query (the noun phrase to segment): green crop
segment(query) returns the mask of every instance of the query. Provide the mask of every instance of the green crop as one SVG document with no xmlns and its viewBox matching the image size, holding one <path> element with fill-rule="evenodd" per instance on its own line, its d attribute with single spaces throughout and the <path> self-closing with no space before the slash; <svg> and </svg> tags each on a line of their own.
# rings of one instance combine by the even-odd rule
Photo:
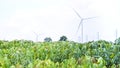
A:
<svg viewBox="0 0 120 68">
<path fill-rule="evenodd" d="M 0 68 L 120 68 L 120 45 L 113 44 L 113 43 L 101 40 L 99 41 L 94 41 L 86 43 L 80 44 L 82 43 L 71 42 L 67 41 L 49 42 L 36 42 L 25 40 L 20 40 L 6 41 L 2 41 L 1 39 L 0 44 Z"/>
</svg>

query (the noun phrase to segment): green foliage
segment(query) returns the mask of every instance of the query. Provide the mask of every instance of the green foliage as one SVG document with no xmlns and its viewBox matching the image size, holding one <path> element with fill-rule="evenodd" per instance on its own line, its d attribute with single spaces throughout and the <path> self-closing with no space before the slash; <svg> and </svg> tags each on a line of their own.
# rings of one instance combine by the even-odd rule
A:
<svg viewBox="0 0 120 68">
<path fill-rule="evenodd" d="M 52 42 L 52 39 L 50 37 L 46 37 L 44 40 L 44 42 Z"/>
<path fill-rule="evenodd" d="M 67 37 L 65 36 L 61 36 L 59 41 L 67 41 Z"/>
<path fill-rule="evenodd" d="M 1 40 L 0 43 L 0 68 L 119 68 L 120 66 L 120 45 L 115 45 L 110 42 L 109 42 L 102 40 L 98 41 L 94 41 L 82 44 L 80 43 L 71 42 L 67 41 L 49 42 L 34 43 L 33 41 L 22 40 L 4 41 Z"/>
<path fill-rule="evenodd" d="M 120 45 L 120 36 L 119 38 L 115 40 L 115 44 L 118 45 Z"/>
</svg>

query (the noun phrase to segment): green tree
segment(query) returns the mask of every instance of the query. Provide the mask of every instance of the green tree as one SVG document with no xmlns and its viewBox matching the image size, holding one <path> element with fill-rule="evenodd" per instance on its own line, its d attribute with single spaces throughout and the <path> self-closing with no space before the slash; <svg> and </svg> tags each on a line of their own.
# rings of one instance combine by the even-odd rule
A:
<svg viewBox="0 0 120 68">
<path fill-rule="evenodd" d="M 50 37 L 46 37 L 44 40 L 44 42 L 52 42 L 52 39 Z"/>
<path fill-rule="evenodd" d="M 65 36 L 61 36 L 59 41 L 67 41 L 67 37 Z"/>
</svg>

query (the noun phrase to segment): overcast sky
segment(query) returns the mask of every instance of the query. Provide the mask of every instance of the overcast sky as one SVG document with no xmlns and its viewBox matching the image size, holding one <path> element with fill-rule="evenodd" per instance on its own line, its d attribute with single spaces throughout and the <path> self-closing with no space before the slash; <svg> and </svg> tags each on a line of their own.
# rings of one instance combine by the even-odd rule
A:
<svg viewBox="0 0 120 68">
<path fill-rule="evenodd" d="M 116 28 L 117 30 L 118 36 L 120 36 L 120 26 L 119 28 L 120 22 L 120 1 L 118 0 L 0 0 L 0 39 L 10 40 L 17 39 L 21 39 L 36 40 L 36 34 L 40 35 L 39 36 L 39 41 L 44 41 L 42 40 L 46 37 L 50 37 L 54 40 L 58 40 L 60 36 L 64 35 L 68 37 L 69 40 L 80 41 L 81 41 L 81 27 L 77 35 L 76 33 L 78 26 L 81 20 L 76 14 L 73 10 L 73 7 L 81 16 L 81 17 L 85 18 L 97 16 L 97 18 L 92 19 L 83 21 L 84 31 L 84 42 L 88 40 L 97 40 L 97 34 L 99 31 L 99 38 L 102 39 L 113 41 L 116 37 L 115 34 Z M 87 36 L 87 40 L 86 38 Z"/>
</svg>

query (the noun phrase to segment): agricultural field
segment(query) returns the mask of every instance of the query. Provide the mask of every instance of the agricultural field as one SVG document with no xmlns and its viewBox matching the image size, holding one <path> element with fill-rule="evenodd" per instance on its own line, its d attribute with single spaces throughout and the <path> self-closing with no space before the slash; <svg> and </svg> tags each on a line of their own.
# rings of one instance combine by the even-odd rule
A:
<svg viewBox="0 0 120 68">
<path fill-rule="evenodd" d="M 79 43 L 70 41 L 66 41 L 48 42 L 35 42 L 27 40 L 21 40 L 5 41 L 1 40 L 0 43 L 0 68 L 120 68 L 120 45 L 115 43 L 109 42 L 103 40 L 97 41 L 93 41 L 85 43 Z"/>
</svg>

